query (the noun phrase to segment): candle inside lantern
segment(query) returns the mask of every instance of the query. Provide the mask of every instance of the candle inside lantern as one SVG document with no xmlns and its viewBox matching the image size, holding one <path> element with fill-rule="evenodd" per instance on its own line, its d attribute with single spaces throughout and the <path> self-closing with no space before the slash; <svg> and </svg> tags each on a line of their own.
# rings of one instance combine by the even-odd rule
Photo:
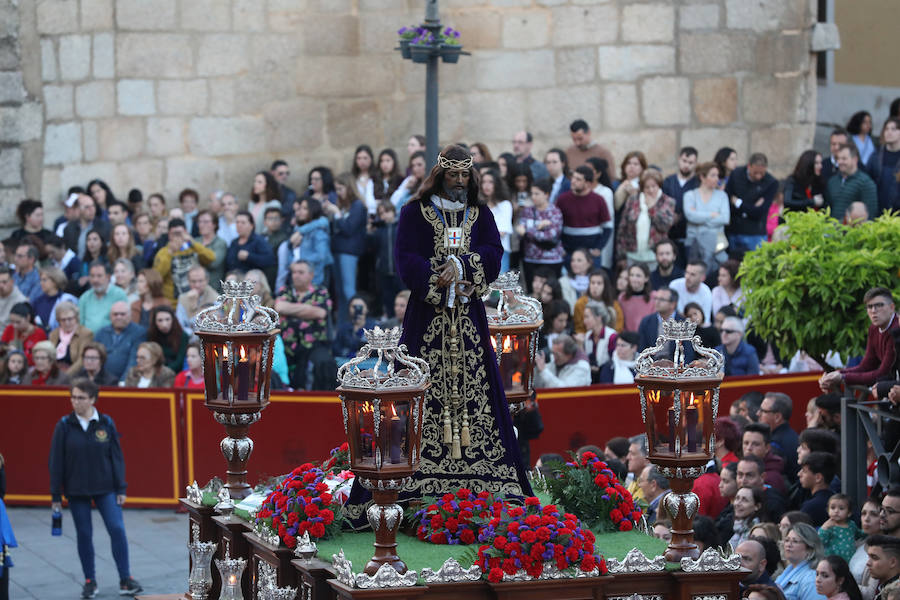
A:
<svg viewBox="0 0 900 600">
<path fill-rule="evenodd" d="M 669 446 L 670 452 L 674 453 L 675 451 L 676 428 L 675 419 L 674 408 L 668 408 Z"/>
<path fill-rule="evenodd" d="M 227 346 L 222 346 L 222 354 L 220 366 L 221 386 L 221 391 L 223 400 L 228 398 L 228 390 L 230 386 L 230 380 L 228 370 L 228 350 Z"/>
<path fill-rule="evenodd" d="M 237 376 L 238 380 L 237 385 L 237 393 L 239 402 L 248 400 L 249 386 L 249 377 L 250 373 L 249 368 L 249 360 L 246 354 L 245 346 L 241 345 L 240 348 L 240 358 L 237 367 Z"/>
<path fill-rule="evenodd" d="M 228 580 L 228 586 L 232 586 L 236 585 L 237 581 L 237 579 L 236 575 L 232 574 L 230 574 Z"/>
<path fill-rule="evenodd" d="M 397 414 L 395 406 L 392 403 L 391 408 L 392 416 L 390 420 L 390 459 L 391 463 L 402 463 L 403 449 L 402 438 L 405 431 L 405 421 L 400 419 Z"/>
<path fill-rule="evenodd" d="M 688 452 L 696 452 L 697 448 L 697 436 L 698 413 L 695 398 L 693 393 L 691 393 L 689 403 L 686 409 L 687 447 Z"/>
</svg>

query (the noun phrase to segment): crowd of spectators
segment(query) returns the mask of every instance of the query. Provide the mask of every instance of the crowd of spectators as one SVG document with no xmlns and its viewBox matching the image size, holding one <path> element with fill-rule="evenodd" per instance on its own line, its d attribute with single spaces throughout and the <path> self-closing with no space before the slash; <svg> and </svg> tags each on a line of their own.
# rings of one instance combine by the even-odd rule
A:
<svg viewBox="0 0 900 600">
<path fill-rule="evenodd" d="M 280 159 L 254 175 L 246 195 L 219 190 L 182 190 L 175 201 L 133 189 L 121 200 L 102 179 L 66 191 L 62 217 L 45 223 L 43 203 L 26 198 L 15 211 L 21 224 L 0 247 L 0 325 L 3 355 L 1 381 L 61 385 L 80 374 L 106 384 L 166 385 L 195 381 L 188 351 L 194 315 L 215 301 L 221 279 L 252 278 L 263 303 L 280 311 L 284 334 L 275 350 L 275 387 L 333 389 L 335 368 L 362 347 L 364 327 L 401 324 L 409 294 L 397 272 L 394 256 L 397 217 L 426 175 L 423 137 L 411 136 L 404 161 L 394 150 L 358 146 L 346 172 L 335 174 L 327 165 L 310 167 L 299 192 L 292 189 L 290 165 Z M 876 144 L 871 135 L 872 117 L 865 113 L 831 134 L 827 156 L 810 149 L 801 155 L 792 174 L 780 183 L 769 171 L 766 155 L 754 153 L 744 159 L 729 147 L 703 158 L 693 147 L 680 148 L 675 173 L 665 174 L 636 149 L 617 163 L 582 119 L 570 123 L 571 147 L 549 149 L 536 159 L 532 134 L 522 130 L 512 137 L 512 151 L 494 155 L 484 143 L 467 145 L 479 170 L 481 199 L 494 216 L 503 245 L 503 269 L 520 269 L 524 286 L 545 308 L 538 383 L 549 387 L 632 382 L 636 353 L 654 344 L 663 322 L 671 317 L 692 319 L 705 343 L 725 353 L 727 376 L 809 369 L 812 361 L 780 356 L 774 346 L 749 332 L 738 273 L 743 254 L 772 239 L 784 210 L 827 210 L 851 223 L 899 207 L 897 178 L 900 153 L 900 119 L 888 117 Z"/>
</svg>

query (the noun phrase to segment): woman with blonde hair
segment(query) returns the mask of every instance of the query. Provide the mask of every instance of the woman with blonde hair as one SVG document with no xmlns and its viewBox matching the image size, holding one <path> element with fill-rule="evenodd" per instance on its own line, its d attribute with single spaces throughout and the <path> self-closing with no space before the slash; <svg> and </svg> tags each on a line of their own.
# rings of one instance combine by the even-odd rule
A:
<svg viewBox="0 0 900 600">
<path fill-rule="evenodd" d="M 250 269 L 245 276 L 245 280 L 251 281 L 255 282 L 254 293 L 261 298 L 261 304 L 274 309 L 275 302 L 267 278 L 261 269 Z"/>
<path fill-rule="evenodd" d="M 150 315 L 152 309 L 158 306 L 171 306 L 171 302 L 165 296 L 163 292 L 163 283 L 161 275 L 154 269 L 142 269 L 138 275 L 136 288 L 139 298 L 131 304 L 132 321 L 147 329 Z"/>
<path fill-rule="evenodd" d="M 93 340 L 93 332 L 79 323 L 79 307 L 71 302 L 62 302 L 56 307 L 55 314 L 60 326 L 49 333 L 49 341 L 55 346 L 55 358 L 60 366 L 65 368 L 67 375 L 72 375 L 80 370 L 82 366 L 81 357 L 84 346 Z"/>
<path fill-rule="evenodd" d="M 125 382 L 126 387 L 150 388 L 165 387 L 172 387 L 174 383 L 175 373 L 164 364 L 164 353 L 162 348 L 157 342 L 142 342 L 138 347 L 136 354 L 136 364 L 127 374 Z"/>
<path fill-rule="evenodd" d="M 70 379 L 60 368 L 56 359 L 56 349 L 51 341 L 45 340 L 35 344 L 32 350 L 32 354 L 34 362 L 34 366 L 24 378 L 23 385 L 69 385 Z"/>
</svg>

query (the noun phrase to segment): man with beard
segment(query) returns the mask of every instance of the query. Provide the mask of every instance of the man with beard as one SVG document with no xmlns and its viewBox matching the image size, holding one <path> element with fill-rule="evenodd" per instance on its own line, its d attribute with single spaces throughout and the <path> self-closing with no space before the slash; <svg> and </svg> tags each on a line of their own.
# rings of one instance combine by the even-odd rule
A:
<svg viewBox="0 0 900 600">
<path fill-rule="evenodd" d="M 670 238 L 680 243 L 682 252 L 684 250 L 683 246 L 686 235 L 686 221 L 684 211 L 683 198 L 685 193 L 699 187 L 699 179 L 696 175 L 696 170 L 698 159 L 698 150 L 691 146 L 686 146 L 680 149 L 678 160 L 678 172 L 672 174 L 665 178 L 662 185 L 662 192 L 676 201 L 676 219 L 668 234 Z"/>
<path fill-rule="evenodd" d="M 685 273 L 683 269 L 675 264 L 676 256 L 676 244 L 670 239 L 664 238 L 657 243 L 654 249 L 657 263 L 657 268 L 651 272 L 650 280 L 652 289 L 655 291 L 668 286 L 673 280 L 684 277 Z"/>
<path fill-rule="evenodd" d="M 469 152 L 454 144 L 442 151 L 434 168 L 399 216 L 395 253 L 398 272 L 410 293 L 401 340 L 412 354 L 429 363 L 432 384 L 425 394 L 425 411 L 419 469 L 401 494 L 401 500 L 453 493 L 461 487 L 490 492 L 499 497 L 531 495 L 490 338 L 484 304 L 481 299 L 499 273 L 503 246 L 491 212 L 478 201 L 478 175 Z M 353 527 L 366 526 L 365 508 L 370 494 L 356 484 L 344 509 Z"/>
</svg>

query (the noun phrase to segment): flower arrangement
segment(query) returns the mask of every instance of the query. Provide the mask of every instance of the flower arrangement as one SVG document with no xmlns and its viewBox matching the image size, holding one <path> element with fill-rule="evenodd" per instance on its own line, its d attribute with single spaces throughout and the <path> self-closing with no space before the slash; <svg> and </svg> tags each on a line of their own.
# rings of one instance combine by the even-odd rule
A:
<svg viewBox="0 0 900 600">
<path fill-rule="evenodd" d="M 606 574 L 607 568 L 604 559 L 595 553 L 595 536 L 590 530 L 581 526 L 576 515 L 569 513 L 561 514 L 556 505 L 541 506 L 539 498 L 533 497 L 525 498 L 525 506 L 505 506 L 501 515 L 493 517 L 479 534 L 480 545 L 475 563 L 488 575 L 488 581 L 501 582 L 506 574 L 512 576 L 522 569 L 533 578 L 541 577 L 546 563 L 550 563 L 560 570 L 578 569 L 587 573 L 598 569 L 600 574 Z"/>
<path fill-rule="evenodd" d="M 431 498 L 426 500 L 427 506 L 415 513 L 414 518 L 420 523 L 416 529 L 416 536 L 423 541 L 428 541 L 434 544 L 464 545 L 476 543 L 481 527 L 487 523 L 489 519 L 499 517 L 506 503 L 494 499 L 490 492 L 484 491 L 477 493 L 465 488 L 460 488 L 455 494 L 445 493 L 440 500 Z"/>
<path fill-rule="evenodd" d="M 349 444 L 345 442 L 330 451 L 329 456 L 321 465 L 321 469 L 328 474 L 337 475 L 350 470 Z"/>
<path fill-rule="evenodd" d="M 326 471 L 309 463 L 305 463 L 292 471 L 277 488 L 267 496 L 256 516 L 256 522 L 264 524 L 277 533 L 284 544 L 290 548 L 295 548 L 297 541 L 296 537 L 307 533 L 314 538 L 324 538 L 331 537 L 339 533 L 341 525 L 340 507 L 329 491 L 329 486 L 324 481 L 328 475 Z"/>
<path fill-rule="evenodd" d="M 423 29 L 422 32 L 417 35 L 410 40 L 410 46 L 428 46 L 435 45 L 436 39 L 433 33 L 430 31 Z"/>
<path fill-rule="evenodd" d="M 631 531 L 641 518 L 641 510 L 636 506 L 630 493 L 622 485 L 610 468 L 591 451 L 583 453 L 579 461 L 573 454 L 573 461 L 565 463 L 550 477 L 544 479 L 544 486 L 554 500 L 580 516 L 589 527 L 603 531 Z"/>
<path fill-rule="evenodd" d="M 397 31 L 398 36 L 402 40 L 411 40 L 416 37 L 426 32 L 426 30 L 420 26 L 404 26 Z"/>
<path fill-rule="evenodd" d="M 451 28 L 452 27 L 446 27 L 443 31 L 439 33 L 440 42 L 447 45 L 451 45 L 456 46 L 460 45 L 460 32 Z"/>
</svg>

